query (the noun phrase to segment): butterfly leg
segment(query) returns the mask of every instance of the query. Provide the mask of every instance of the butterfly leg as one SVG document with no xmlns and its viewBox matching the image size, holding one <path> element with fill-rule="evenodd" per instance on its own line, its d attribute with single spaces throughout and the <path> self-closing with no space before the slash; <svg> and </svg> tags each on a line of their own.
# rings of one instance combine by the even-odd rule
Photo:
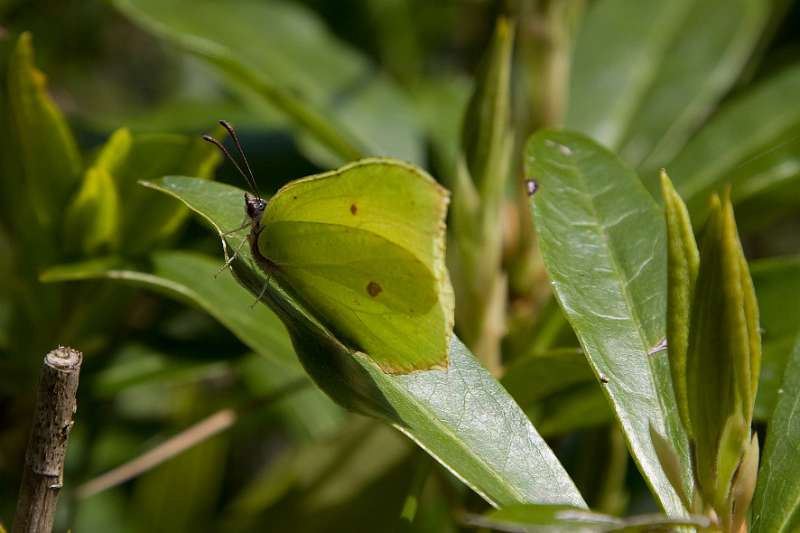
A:
<svg viewBox="0 0 800 533">
<path fill-rule="evenodd" d="M 251 304 L 250 309 L 254 308 L 256 304 L 260 301 L 265 294 L 268 288 L 270 280 L 269 276 L 266 280 L 260 293 L 254 302 Z"/>
<path fill-rule="evenodd" d="M 247 241 L 247 238 L 243 239 L 239 245 L 235 250 L 232 256 L 228 257 L 227 250 L 227 243 L 224 237 L 234 234 L 246 228 L 251 225 L 251 221 L 247 217 L 240 226 L 234 229 L 222 233 L 221 236 L 223 239 L 223 247 L 226 259 L 222 266 L 215 275 L 215 278 L 226 269 L 229 268 L 240 252 L 242 248 Z"/>
<path fill-rule="evenodd" d="M 215 275 L 216 278 L 220 274 L 225 270 L 230 267 L 233 262 L 241 251 L 242 248 L 247 241 L 245 237 L 234 251 L 233 255 L 227 257 L 227 244 L 225 247 L 225 254 L 227 258 Z"/>
</svg>

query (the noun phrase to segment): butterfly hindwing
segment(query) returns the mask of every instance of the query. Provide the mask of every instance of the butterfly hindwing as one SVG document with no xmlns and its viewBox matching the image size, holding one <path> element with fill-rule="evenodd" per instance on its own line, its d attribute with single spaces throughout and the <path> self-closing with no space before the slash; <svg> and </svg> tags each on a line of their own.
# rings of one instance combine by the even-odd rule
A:
<svg viewBox="0 0 800 533">
<path fill-rule="evenodd" d="M 261 222 L 262 228 L 258 244 L 260 253 L 274 264 L 278 278 L 339 335 L 367 354 L 386 371 L 398 373 L 446 365 L 453 310 L 452 294 L 444 263 L 444 219 L 448 199 L 446 191 L 420 170 L 405 164 L 388 160 L 365 160 L 336 171 L 295 181 L 280 190 L 270 201 Z"/>
</svg>

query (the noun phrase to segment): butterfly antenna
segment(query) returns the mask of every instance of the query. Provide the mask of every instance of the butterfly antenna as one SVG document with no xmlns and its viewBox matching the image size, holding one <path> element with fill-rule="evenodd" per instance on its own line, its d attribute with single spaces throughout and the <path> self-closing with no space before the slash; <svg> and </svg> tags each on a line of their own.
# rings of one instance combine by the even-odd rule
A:
<svg viewBox="0 0 800 533">
<path fill-rule="evenodd" d="M 236 169 L 249 185 L 253 186 L 252 185 L 251 181 L 247 174 L 245 174 L 240 166 L 236 160 L 232 156 L 222 143 L 210 135 L 205 134 L 202 135 L 202 139 L 217 146 L 227 159 L 233 164 Z"/>
<path fill-rule="evenodd" d="M 245 177 L 258 198 L 261 198 L 256 182 L 255 178 L 248 161 L 238 136 L 233 126 L 228 122 L 220 119 L 219 124 L 225 128 L 234 141 L 249 176 L 249 180 L 246 175 Z"/>
</svg>

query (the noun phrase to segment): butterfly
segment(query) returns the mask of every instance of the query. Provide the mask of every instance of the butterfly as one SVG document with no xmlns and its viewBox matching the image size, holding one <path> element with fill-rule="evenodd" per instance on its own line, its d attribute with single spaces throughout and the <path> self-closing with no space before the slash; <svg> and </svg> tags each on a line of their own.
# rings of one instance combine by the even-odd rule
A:
<svg viewBox="0 0 800 533">
<path fill-rule="evenodd" d="M 268 200 L 261 197 L 253 174 L 234 128 L 225 121 L 219 121 L 233 139 L 243 163 L 238 164 L 221 142 L 209 136 L 203 138 L 219 147 L 247 182 L 252 190 L 244 195 L 245 223 L 241 229 L 249 228 L 248 240 L 254 259 L 265 274 L 276 281 L 346 344 L 364 353 L 386 373 L 399 374 L 448 366 L 447 352 L 453 328 L 454 297 L 445 263 L 445 220 L 450 194 L 424 171 L 410 164 L 386 158 L 363 159 L 336 170 L 295 180 L 287 184 Z"/>
</svg>

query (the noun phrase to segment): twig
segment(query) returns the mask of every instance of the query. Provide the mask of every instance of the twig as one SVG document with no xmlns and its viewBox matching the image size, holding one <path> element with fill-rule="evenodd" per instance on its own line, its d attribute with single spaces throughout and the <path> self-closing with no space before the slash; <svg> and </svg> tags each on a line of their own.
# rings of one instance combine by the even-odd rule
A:
<svg viewBox="0 0 800 533">
<path fill-rule="evenodd" d="M 261 398 L 256 399 L 242 407 L 221 409 L 196 423 L 147 452 L 77 487 L 76 494 L 78 498 L 86 498 L 119 485 L 147 471 L 171 458 L 233 426 L 248 411 L 281 398 L 310 384 L 307 379 L 299 379 Z"/>
<path fill-rule="evenodd" d="M 69 433 L 73 424 L 73 416 L 76 411 L 76 398 L 82 353 L 68 347 L 59 347 L 45 356 L 41 374 L 33 423 L 26 453 L 24 469 L 12 533 L 48 533 L 52 530 L 55 511 L 59 491 L 63 484 L 63 468 Z"/>
</svg>

